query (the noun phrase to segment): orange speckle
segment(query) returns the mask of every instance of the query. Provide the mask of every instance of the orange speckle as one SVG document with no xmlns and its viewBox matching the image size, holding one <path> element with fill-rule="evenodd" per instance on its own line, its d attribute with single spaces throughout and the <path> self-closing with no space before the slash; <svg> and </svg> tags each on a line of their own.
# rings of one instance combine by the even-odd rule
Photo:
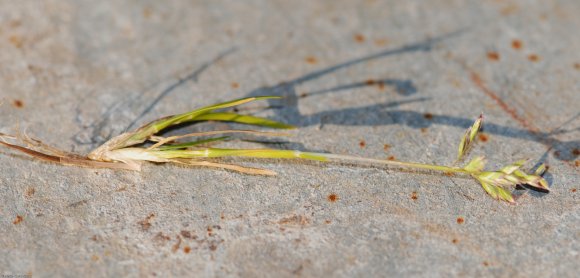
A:
<svg viewBox="0 0 580 278">
<path fill-rule="evenodd" d="M 580 63 L 576 63 L 575 62 L 574 67 L 576 70 L 580 70 Z"/>
<path fill-rule="evenodd" d="M 146 231 L 150 229 L 152 225 L 150 222 L 155 216 L 154 212 L 152 213 L 143 220 L 136 223 L 139 224 L 144 231 Z"/>
<path fill-rule="evenodd" d="M 433 117 L 433 114 L 429 113 L 426 113 L 422 116 L 424 116 L 424 118 L 429 120 L 433 119 L 434 115 Z"/>
<path fill-rule="evenodd" d="M 392 161 L 396 159 L 395 156 L 392 155 L 388 157 L 387 160 L 391 160 Z"/>
<path fill-rule="evenodd" d="M 338 195 L 333 193 L 333 194 L 328 195 L 327 200 L 331 202 L 336 202 L 339 198 L 339 196 Z"/>
<path fill-rule="evenodd" d="M 306 57 L 305 61 L 310 64 L 316 64 L 318 62 L 316 58 L 317 57 L 310 56 L 308 57 Z"/>
<path fill-rule="evenodd" d="M 385 46 L 388 42 L 388 40 L 386 39 L 375 39 L 374 42 L 376 46 Z"/>
<path fill-rule="evenodd" d="M 14 20 L 10 22 L 9 23 L 9 27 L 12 28 L 16 28 L 21 26 L 22 24 L 23 23 L 19 20 Z"/>
<path fill-rule="evenodd" d="M 325 224 L 331 224 L 331 220 L 325 220 Z"/>
<path fill-rule="evenodd" d="M 458 217 L 456 221 L 458 225 L 459 224 L 463 224 L 465 221 L 463 217 Z"/>
<path fill-rule="evenodd" d="M 444 175 L 450 177 L 456 176 L 455 175 L 455 173 L 451 172 L 444 172 Z"/>
<path fill-rule="evenodd" d="M 31 188 L 33 187 L 29 188 L 28 188 L 25 193 L 25 197 L 28 198 L 32 197 L 33 194 L 34 196 L 35 192 L 35 188 Z"/>
<path fill-rule="evenodd" d="M 21 48 L 23 44 L 23 39 L 19 36 L 15 35 L 13 35 L 9 37 L 9 40 L 11 44 L 18 48 Z"/>
<path fill-rule="evenodd" d="M 388 144 L 384 144 L 383 147 L 384 150 L 386 151 L 390 149 L 391 147 L 392 146 Z"/>
<path fill-rule="evenodd" d="M 423 133 L 426 133 L 428 129 L 423 127 L 424 128 L 422 128 L 419 130 Z"/>
<path fill-rule="evenodd" d="M 22 108 L 24 105 L 23 101 L 19 100 L 14 100 L 13 102 L 13 106 L 17 108 Z"/>
<path fill-rule="evenodd" d="M 483 265 L 487 267 L 488 265 L 489 267 L 489 264 L 486 260 L 485 262 L 484 260 Z"/>
<path fill-rule="evenodd" d="M 365 84 L 369 86 L 371 86 L 377 83 L 376 82 L 376 81 L 372 79 L 369 79 L 365 81 Z"/>
<path fill-rule="evenodd" d="M 453 239 L 452 242 L 454 244 L 456 244 L 460 241 L 457 239 Z"/>
<path fill-rule="evenodd" d="M 232 82 L 231 85 L 231 87 L 235 89 L 238 88 L 239 88 L 239 83 L 236 82 Z"/>
<path fill-rule="evenodd" d="M 378 82 L 377 85 L 379 90 L 384 90 L 385 86 L 385 83 L 383 82 Z"/>
<path fill-rule="evenodd" d="M 14 221 L 13 220 L 13 224 L 16 224 L 14 225 L 21 223 L 23 220 L 24 219 L 23 216 L 17 215 Z"/>
<path fill-rule="evenodd" d="M 415 192 L 412 192 L 411 197 L 411 199 L 415 200 L 419 199 L 418 198 L 417 192 L 413 191 Z"/>
<path fill-rule="evenodd" d="M 494 61 L 498 61 L 500 58 L 499 53 L 495 52 L 488 52 L 487 55 L 488 59 Z"/>
<path fill-rule="evenodd" d="M 359 43 L 362 43 L 366 40 L 365 39 L 364 35 L 360 34 L 355 34 L 354 36 L 354 40 Z"/>
<path fill-rule="evenodd" d="M 482 133 L 481 132 L 478 136 L 479 140 L 483 142 L 487 142 L 488 140 L 488 136 L 486 134 Z"/>
<path fill-rule="evenodd" d="M 572 188 L 570 191 L 573 193 L 577 192 L 577 189 L 576 188 Z"/>
<path fill-rule="evenodd" d="M 538 55 L 534 54 L 530 54 L 529 56 L 528 54 L 528 59 L 532 62 L 537 62 L 541 59 L 540 58 Z"/>
<path fill-rule="evenodd" d="M 572 150 L 572 154 L 576 156 L 579 156 L 580 154 L 580 150 L 579 148 L 575 148 Z"/>
<path fill-rule="evenodd" d="M 512 48 L 517 49 L 515 50 L 520 50 L 522 47 L 522 42 L 519 40 L 516 39 L 512 41 Z"/>
<path fill-rule="evenodd" d="M 143 17 L 146 18 L 150 18 L 152 14 L 152 9 L 148 7 L 147 7 L 143 9 Z"/>
<path fill-rule="evenodd" d="M 93 255 L 91 258 L 92 260 L 96 262 L 97 260 L 98 262 L 99 258 L 97 255 Z"/>
<path fill-rule="evenodd" d="M 576 160 L 575 162 L 575 166 L 578 167 L 580 167 L 580 160 Z"/>
<path fill-rule="evenodd" d="M 363 148 L 366 146 L 366 142 L 364 140 L 360 140 L 359 145 L 362 149 Z"/>
<path fill-rule="evenodd" d="M 183 252 L 187 254 L 188 253 L 190 253 L 191 249 L 189 246 L 186 246 L 183 248 Z"/>
</svg>

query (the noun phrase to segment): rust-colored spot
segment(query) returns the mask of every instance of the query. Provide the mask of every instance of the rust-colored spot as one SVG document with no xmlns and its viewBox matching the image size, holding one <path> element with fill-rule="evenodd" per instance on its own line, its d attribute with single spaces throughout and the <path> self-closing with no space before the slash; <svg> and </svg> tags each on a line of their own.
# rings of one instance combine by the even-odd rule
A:
<svg viewBox="0 0 580 278">
<path fill-rule="evenodd" d="M 151 8 L 149 7 L 145 7 L 143 10 L 143 17 L 146 18 L 150 18 L 152 16 L 152 12 L 153 12 Z"/>
<path fill-rule="evenodd" d="M 570 191 L 573 193 L 577 192 L 577 189 L 576 188 L 572 188 Z"/>
<path fill-rule="evenodd" d="M 478 136 L 478 137 L 481 142 L 487 142 L 489 138 L 488 137 L 486 134 L 482 133 L 481 132 Z"/>
<path fill-rule="evenodd" d="M 153 241 L 161 243 L 164 243 L 170 240 L 171 238 L 167 235 L 163 234 L 162 232 L 158 232 L 153 238 Z"/>
<path fill-rule="evenodd" d="M 453 244 L 457 244 L 459 241 L 459 240 L 454 238 L 452 241 Z"/>
<path fill-rule="evenodd" d="M 95 255 L 94 254 L 91 258 L 92 260 L 96 262 L 97 261 L 99 260 L 99 256 Z"/>
<path fill-rule="evenodd" d="M 580 63 L 576 63 L 575 62 L 574 67 L 576 70 L 580 70 Z"/>
<path fill-rule="evenodd" d="M 9 27 L 12 28 L 17 28 L 21 26 L 22 24 L 23 23 L 19 20 L 13 20 L 9 22 Z"/>
<path fill-rule="evenodd" d="M 374 42 L 376 46 L 385 46 L 388 42 L 388 40 L 383 38 L 384 39 L 379 38 L 381 39 L 375 39 Z"/>
<path fill-rule="evenodd" d="M 367 145 L 366 144 L 365 140 L 360 140 L 359 145 L 362 149 L 363 148 Z"/>
<path fill-rule="evenodd" d="M 182 240 L 180 236 L 176 236 L 177 241 L 172 247 L 172 252 L 176 252 L 180 247 Z"/>
<path fill-rule="evenodd" d="M 31 188 L 27 188 L 27 190 L 25 192 L 25 197 L 28 198 L 32 197 L 35 193 L 35 188 L 29 187 Z"/>
<path fill-rule="evenodd" d="M 13 102 L 13 106 L 17 108 L 23 108 L 24 106 L 24 105 L 23 101 L 19 100 L 14 100 Z"/>
<path fill-rule="evenodd" d="M 513 40 L 512 41 L 512 48 L 517 49 L 515 50 L 520 50 L 522 47 L 522 42 L 519 40 L 515 39 Z"/>
<path fill-rule="evenodd" d="M 463 224 L 465 221 L 463 217 L 458 217 L 456 221 L 458 225 L 459 224 Z"/>
<path fill-rule="evenodd" d="M 411 195 L 411 199 L 415 200 L 419 199 L 418 198 L 417 192 L 413 191 Z"/>
<path fill-rule="evenodd" d="M 304 98 L 308 96 L 308 93 L 306 92 L 302 92 L 299 96 L 300 98 Z"/>
<path fill-rule="evenodd" d="M 20 36 L 14 35 L 13 35 L 9 37 L 9 40 L 11 44 L 18 48 L 21 48 L 23 45 L 23 40 Z"/>
<path fill-rule="evenodd" d="M 420 131 L 423 133 L 425 133 L 429 130 L 427 128 L 423 127 L 424 128 L 420 128 Z"/>
<path fill-rule="evenodd" d="M 483 265 L 487 267 L 488 265 L 489 267 L 489 262 L 485 261 L 484 260 Z"/>
<path fill-rule="evenodd" d="M 365 81 L 365 84 L 369 86 L 375 85 L 376 83 L 376 81 L 372 79 L 369 79 Z"/>
<path fill-rule="evenodd" d="M 377 86 L 379 90 L 384 90 L 385 88 L 385 83 L 383 82 L 379 82 L 378 81 Z"/>
<path fill-rule="evenodd" d="M 306 225 L 310 223 L 310 219 L 307 216 L 303 215 L 292 215 L 292 216 L 281 218 L 283 219 L 278 220 L 278 224 L 283 225 L 300 225 L 302 226 Z"/>
<path fill-rule="evenodd" d="M 495 52 L 488 52 L 487 55 L 488 59 L 494 61 L 499 61 L 500 58 L 499 53 Z"/>
<path fill-rule="evenodd" d="M 575 165 L 576 167 L 580 167 L 580 160 L 575 160 Z"/>
<path fill-rule="evenodd" d="M 189 246 L 186 246 L 183 248 L 183 252 L 187 254 L 188 253 L 190 253 L 191 249 Z"/>
<path fill-rule="evenodd" d="M 444 175 L 450 177 L 456 176 L 455 175 L 455 173 L 451 172 L 444 172 Z"/>
<path fill-rule="evenodd" d="M 18 224 L 22 222 L 24 218 L 22 217 L 24 216 L 17 215 L 14 221 L 13 220 L 13 224 L 17 225 Z"/>
<path fill-rule="evenodd" d="M 155 217 L 155 215 L 156 214 L 152 213 L 151 214 L 144 219 L 144 220 L 137 222 L 141 227 L 144 231 L 146 231 L 150 229 L 152 225 L 150 222 L 151 219 Z"/>
<path fill-rule="evenodd" d="M 391 147 L 392 146 L 388 144 L 384 144 L 383 147 L 384 151 L 388 151 Z"/>
<path fill-rule="evenodd" d="M 239 88 L 240 84 L 239 86 L 239 83 L 235 82 L 232 82 L 231 85 L 232 89 L 233 87 L 234 89 Z"/>
<path fill-rule="evenodd" d="M 580 154 L 580 150 L 579 148 L 575 148 L 572 150 L 572 154 L 576 156 L 579 156 Z"/>
<path fill-rule="evenodd" d="M 429 120 L 433 119 L 434 115 L 433 117 L 433 114 L 429 113 L 426 113 L 422 116 L 424 116 L 424 118 Z"/>
<path fill-rule="evenodd" d="M 325 224 L 331 224 L 331 220 L 325 220 Z"/>
<path fill-rule="evenodd" d="M 528 54 L 528 59 L 532 62 L 537 62 L 541 59 L 540 58 L 538 55 L 534 54 L 530 54 L 529 56 Z"/>
<path fill-rule="evenodd" d="M 365 40 L 365 39 L 364 35 L 358 33 L 354 35 L 354 40 L 359 43 L 363 43 Z"/>
<path fill-rule="evenodd" d="M 396 159 L 395 156 L 392 155 L 388 157 L 387 156 L 387 160 L 391 160 L 392 161 Z"/>
<path fill-rule="evenodd" d="M 192 238 L 192 235 L 190 231 L 182 230 L 180 233 L 182 237 L 190 239 Z"/>
<path fill-rule="evenodd" d="M 339 198 L 339 196 L 338 195 L 333 193 L 334 194 L 331 194 L 327 196 L 327 200 L 331 202 L 336 202 Z"/>
<path fill-rule="evenodd" d="M 217 250 L 217 245 L 213 244 L 212 243 L 209 247 L 210 250 L 213 251 Z"/>
<path fill-rule="evenodd" d="M 317 57 L 310 56 L 308 57 L 306 57 L 305 60 L 307 63 L 311 64 L 315 64 L 319 61 L 315 58 Z"/>
</svg>

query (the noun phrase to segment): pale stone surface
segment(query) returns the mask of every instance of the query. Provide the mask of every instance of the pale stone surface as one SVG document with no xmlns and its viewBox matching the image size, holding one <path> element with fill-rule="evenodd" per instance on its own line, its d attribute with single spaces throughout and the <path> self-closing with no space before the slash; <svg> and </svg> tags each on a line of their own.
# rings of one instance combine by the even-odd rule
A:
<svg viewBox="0 0 580 278">
<path fill-rule="evenodd" d="M 155 118 L 230 99 L 253 95 L 285 95 L 282 101 L 251 105 L 245 112 L 288 122 L 299 126 L 289 143 L 272 146 L 424 162 L 453 163 L 459 137 L 481 111 L 486 115 L 485 140 L 475 152 L 488 154 L 493 167 L 527 157 L 550 164 L 551 194 L 528 192 L 514 206 L 494 201 L 471 179 L 434 174 L 412 174 L 388 169 L 311 163 L 247 160 L 240 163 L 276 170 L 278 177 L 258 177 L 210 169 L 147 165 L 141 173 L 65 167 L 37 161 L 4 148 L 0 148 L 0 274 L 30 274 L 41 277 L 136 276 L 429 276 L 574 277 L 580 264 L 580 207 L 578 196 L 580 137 L 578 111 L 580 100 L 580 1 L 563 1 L 152 1 L 0 1 L 0 97 L 5 103 L 0 108 L 0 133 L 21 130 L 65 150 L 86 153 L 111 136 Z"/>
</svg>

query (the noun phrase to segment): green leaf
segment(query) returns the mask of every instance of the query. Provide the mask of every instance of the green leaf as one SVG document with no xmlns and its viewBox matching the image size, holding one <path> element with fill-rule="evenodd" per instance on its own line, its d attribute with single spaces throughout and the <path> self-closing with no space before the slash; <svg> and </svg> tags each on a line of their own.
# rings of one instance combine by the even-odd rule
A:
<svg viewBox="0 0 580 278">
<path fill-rule="evenodd" d="M 229 136 L 223 136 L 225 137 L 220 137 L 201 140 L 195 141 L 176 144 L 174 144 L 164 145 L 157 148 L 157 150 L 166 151 L 164 150 L 169 150 L 184 149 L 198 145 L 207 143 L 226 140 L 230 138 Z"/>
<path fill-rule="evenodd" d="M 189 150 L 170 150 L 166 151 L 152 150 L 148 151 L 148 153 L 157 157 L 166 159 L 183 158 L 205 158 L 228 157 L 242 157 L 265 158 L 270 158 L 289 159 L 298 158 L 321 161 L 326 161 L 329 159 L 321 154 L 320 154 L 290 150 L 262 149 L 230 149 L 208 148 L 203 149 Z"/>
<path fill-rule="evenodd" d="M 198 116 L 209 113 L 216 109 L 227 108 L 243 104 L 257 100 L 280 98 L 273 96 L 262 96 L 260 97 L 256 97 L 244 98 L 225 102 L 205 107 L 188 112 L 158 119 L 143 126 L 132 132 L 126 133 L 112 139 L 110 141 L 115 143 L 107 146 L 110 150 L 131 146 L 142 143 L 151 136 L 163 130 L 168 127 L 186 122 L 195 121 Z"/>
<path fill-rule="evenodd" d="M 228 112 L 219 113 L 211 112 L 213 113 L 208 113 L 197 116 L 191 121 L 224 121 L 233 122 L 252 125 L 272 128 L 285 129 L 291 129 L 295 128 L 294 126 L 271 120 L 259 117 L 252 116 L 248 115 L 242 115 L 234 113 L 226 113 Z"/>
</svg>

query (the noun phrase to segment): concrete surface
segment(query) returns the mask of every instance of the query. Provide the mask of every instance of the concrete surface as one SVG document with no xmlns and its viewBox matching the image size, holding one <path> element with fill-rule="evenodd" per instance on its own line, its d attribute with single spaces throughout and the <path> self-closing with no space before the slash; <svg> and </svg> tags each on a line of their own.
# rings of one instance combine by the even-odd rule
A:
<svg viewBox="0 0 580 278">
<path fill-rule="evenodd" d="M 482 111 L 486 114 L 485 138 L 475 153 L 486 153 L 495 167 L 526 157 L 549 163 L 552 193 L 524 192 L 515 206 L 491 200 L 476 182 L 466 178 L 335 164 L 246 160 L 240 163 L 277 170 L 278 177 L 258 177 L 210 169 L 147 165 L 141 173 L 65 167 L 37 161 L 4 148 L 0 149 L 0 274 L 51 277 L 105 276 L 290 277 L 335 276 L 339 277 L 418 276 L 575 277 L 580 267 L 580 206 L 579 201 L 580 108 L 580 1 L 543 1 L 378 1 L 76 1 L 4 1 L 0 2 L 0 97 L 5 103 L 0 108 L 0 132 L 24 131 L 62 149 L 85 153 L 115 134 L 158 117 L 221 101 L 251 95 L 282 95 L 283 101 L 248 105 L 243 111 L 292 123 L 300 127 L 288 141 L 272 147 L 348 153 L 360 156 L 452 164 L 460 135 Z M 264 146 L 240 141 L 239 145 Z M 200 125 L 185 130 L 208 128 Z"/>
</svg>

